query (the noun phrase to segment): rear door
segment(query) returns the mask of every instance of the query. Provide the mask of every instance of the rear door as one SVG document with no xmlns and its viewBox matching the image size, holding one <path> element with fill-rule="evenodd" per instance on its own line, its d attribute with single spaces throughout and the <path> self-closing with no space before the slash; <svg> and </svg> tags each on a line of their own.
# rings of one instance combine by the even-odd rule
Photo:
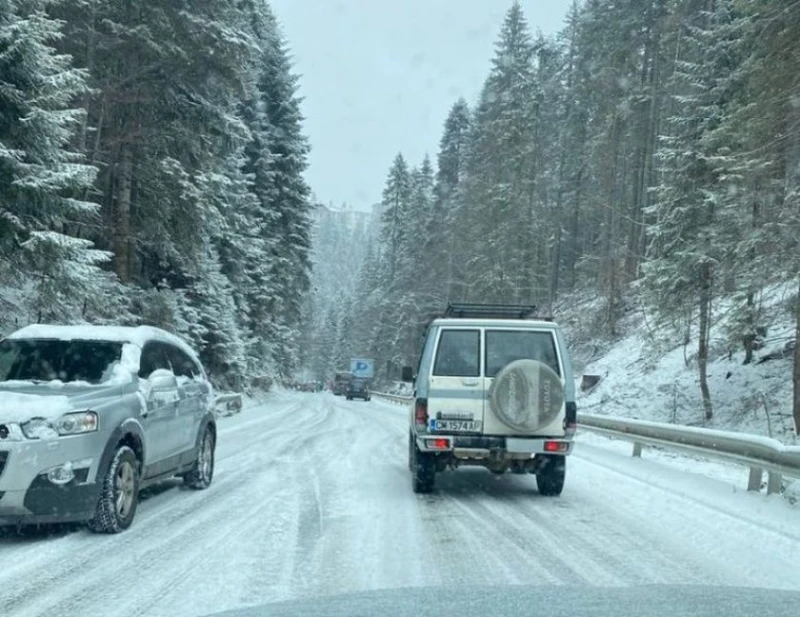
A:
<svg viewBox="0 0 800 617">
<path fill-rule="evenodd" d="M 555 334 L 552 330 L 520 329 L 486 328 L 484 335 L 484 364 L 485 386 L 488 393 L 495 376 L 507 365 L 515 361 L 527 359 L 539 361 L 548 366 L 561 377 L 563 384 L 563 371 L 561 366 Z M 485 434 L 504 435 L 514 431 L 493 414 L 487 400 L 484 418 Z M 543 426 L 537 431 L 552 435 L 557 428 L 559 432 L 563 428 L 558 424 L 554 426 Z"/>
<path fill-rule="evenodd" d="M 482 366 L 482 332 L 480 328 L 466 328 L 442 328 L 439 333 L 431 374 L 428 396 L 429 429 L 434 432 L 449 433 L 480 433 L 483 428 L 485 389 Z"/>
</svg>

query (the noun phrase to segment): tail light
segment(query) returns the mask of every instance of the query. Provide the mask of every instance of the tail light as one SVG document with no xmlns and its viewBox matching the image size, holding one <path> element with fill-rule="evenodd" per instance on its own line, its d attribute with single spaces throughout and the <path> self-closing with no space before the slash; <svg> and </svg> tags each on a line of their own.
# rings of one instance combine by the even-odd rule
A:
<svg viewBox="0 0 800 617">
<path fill-rule="evenodd" d="M 437 438 L 435 439 L 427 439 L 426 442 L 427 447 L 436 450 L 448 450 L 450 447 L 450 441 L 445 438 Z"/>
<path fill-rule="evenodd" d="M 416 399 L 415 404 L 415 423 L 418 425 L 427 426 L 428 422 L 428 405 L 426 399 Z"/>
<path fill-rule="evenodd" d="M 551 441 L 546 441 L 544 444 L 544 450 L 551 453 L 556 452 L 566 452 L 569 448 L 569 442 Z"/>
</svg>

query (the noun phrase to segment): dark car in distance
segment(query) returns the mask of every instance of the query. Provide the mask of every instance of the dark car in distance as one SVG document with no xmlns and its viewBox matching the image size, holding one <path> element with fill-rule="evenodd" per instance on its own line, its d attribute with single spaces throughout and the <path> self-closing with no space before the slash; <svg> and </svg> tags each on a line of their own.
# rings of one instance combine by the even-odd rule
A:
<svg viewBox="0 0 800 617">
<path fill-rule="evenodd" d="M 349 373 L 340 372 L 335 374 L 331 389 L 333 394 L 337 396 L 345 395 L 352 380 L 352 375 Z"/>
<path fill-rule="evenodd" d="M 352 400 L 355 398 L 359 398 L 365 401 L 369 401 L 371 397 L 370 396 L 369 385 L 367 379 L 360 379 L 356 378 L 351 380 L 347 386 L 346 395 L 347 400 Z"/>
</svg>

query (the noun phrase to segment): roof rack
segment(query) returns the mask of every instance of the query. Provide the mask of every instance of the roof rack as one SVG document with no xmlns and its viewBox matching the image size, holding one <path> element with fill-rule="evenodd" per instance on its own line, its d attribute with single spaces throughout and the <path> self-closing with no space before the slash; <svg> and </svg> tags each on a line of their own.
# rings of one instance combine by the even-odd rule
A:
<svg viewBox="0 0 800 617">
<path fill-rule="evenodd" d="M 513 305 L 491 304 L 461 303 L 450 303 L 445 312 L 444 317 L 453 318 L 475 318 L 498 319 L 525 319 L 534 317 L 538 307 L 534 305 Z"/>
</svg>

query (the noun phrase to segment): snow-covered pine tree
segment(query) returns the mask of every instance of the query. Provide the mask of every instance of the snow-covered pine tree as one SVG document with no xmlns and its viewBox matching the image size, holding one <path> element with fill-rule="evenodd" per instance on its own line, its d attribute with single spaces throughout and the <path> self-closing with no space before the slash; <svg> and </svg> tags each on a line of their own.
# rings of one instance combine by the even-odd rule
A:
<svg viewBox="0 0 800 617">
<path fill-rule="evenodd" d="M 507 14 L 496 48 L 491 71 L 485 83 L 473 120 L 464 191 L 465 216 L 473 235 L 467 240 L 474 245 L 474 256 L 465 264 L 475 275 L 469 297 L 476 300 L 491 298 L 497 301 L 536 301 L 539 291 L 533 279 L 533 273 L 543 271 L 543 265 L 535 261 L 541 239 L 534 236 L 538 219 L 533 215 L 538 206 L 534 189 L 539 171 L 534 164 L 536 106 L 540 103 L 533 67 L 534 50 L 527 24 L 519 2 L 515 2 Z"/>
<path fill-rule="evenodd" d="M 268 3 L 252 3 L 254 31 L 260 49 L 255 97 L 247 104 L 246 117 L 251 134 L 251 141 L 247 149 L 248 160 L 245 170 L 253 177 L 254 191 L 259 201 L 256 225 L 264 254 L 260 263 L 250 264 L 251 274 L 255 284 L 248 297 L 250 312 L 250 337 L 255 345 L 254 357 L 270 355 L 273 363 L 284 373 L 292 373 L 297 367 L 297 342 L 300 336 L 300 319 L 304 295 L 309 289 L 311 226 L 311 210 L 310 191 L 302 175 L 307 165 L 308 143 L 302 131 L 302 117 L 297 89 L 297 77 L 293 74 L 287 45 Z"/>
<path fill-rule="evenodd" d="M 662 136 L 658 154 L 661 179 L 652 213 L 655 222 L 647 228 L 651 240 L 649 259 L 644 271 L 650 298 L 661 314 L 691 320 L 696 310 L 699 324 L 697 358 L 702 398 L 706 419 L 712 419 L 713 411 L 707 377 L 712 301 L 720 288 L 720 266 L 727 249 L 720 241 L 720 208 L 728 187 L 721 181 L 729 161 L 728 146 L 720 137 L 720 121 L 726 114 L 737 85 L 731 78 L 736 57 L 731 51 L 733 36 L 729 27 L 732 19 L 730 0 L 718 0 L 713 11 L 698 10 L 694 15 L 682 43 L 671 85 L 671 96 L 681 105 L 676 105 L 677 114 L 668 119 L 668 133 Z"/>
<path fill-rule="evenodd" d="M 47 14 L 50 3 L 42 0 L 0 0 L 0 189 L 0 283 L 22 289 L 27 314 L 16 316 L 28 321 L 59 321 L 79 319 L 95 299 L 113 290 L 113 283 L 99 268 L 109 258 L 106 253 L 96 249 L 86 236 L 97 221 L 97 205 L 83 198 L 97 170 L 86 162 L 82 155 L 70 148 L 70 141 L 81 123 L 83 112 L 73 106 L 75 100 L 87 91 L 87 73 L 73 67 L 70 56 L 57 53 L 54 46 L 62 36 L 61 24 Z"/>
<path fill-rule="evenodd" d="M 405 232 L 399 271 L 394 283 L 393 296 L 398 298 L 399 319 L 405 326 L 400 333 L 398 365 L 413 363 L 418 351 L 418 342 L 427 318 L 434 311 L 441 310 L 444 301 L 441 282 L 436 278 L 436 271 L 431 266 L 429 248 L 433 240 L 431 236 L 433 229 L 434 173 L 429 157 L 425 156 L 420 167 L 412 170 L 410 174 L 410 188 L 407 214 L 403 221 Z"/>
<path fill-rule="evenodd" d="M 748 189 L 742 201 L 742 208 L 751 207 L 751 223 L 739 237 L 738 263 L 744 267 L 745 258 L 750 257 L 744 272 L 762 283 L 782 283 L 797 291 L 792 308 L 793 313 L 795 346 L 793 374 L 794 390 L 790 407 L 794 417 L 795 433 L 800 434 L 800 311 L 800 95 L 800 73 L 797 69 L 800 52 L 800 4 L 773 0 L 761 0 L 736 5 L 740 17 L 738 34 L 744 40 L 742 73 L 747 85 L 747 104 L 729 119 L 743 146 L 735 155 Z"/>
<path fill-rule="evenodd" d="M 560 263 L 552 264 L 557 281 L 551 281 L 551 297 L 555 299 L 556 291 L 562 285 L 569 291 L 574 291 L 577 284 L 577 269 L 584 250 L 584 238 L 587 233 L 583 221 L 587 179 L 587 158 L 586 143 L 588 128 L 591 94 L 589 62 L 592 60 L 581 35 L 583 25 L 579 5 L 575 0 L 568 14 L 566 27 L 559 35 L 558 40 L 563 56 L 560 74 L 555 83 L 543 85 L 546 104 L 554 106 L 561 115 L 558 122 L 559 142 L 558 148 L 559 166 L 555 184 L 556 199 L 566 206 L 562 209 L 559 229 L 561 236 L 558 253 Z M 554 105 L 554 93 L 556 102 L 560 90 L 562 99 Z M 551 92 L 555 85 L 556 93 Z"/>
<path fill-rule="evenodd" d="M 458 267 L 463 260 L 463 255 L 471 249 L 460 242 L 463 235 L 461 227 L 462 219 L 460 210 L 461 184 L 465 174 L 465 162 L 470 124 L 470 111 L 465 99 L 460 99 L 452 107 L 445 122 L 442 136 L 440 140 L 434 194 L 433 213 L 427 248 L 428 263 L 438 284 L 444 303 L 457 299 L 463 293 L 462 270 Z"/>
<path fill-rule="evenodd" d="M 406 245 L 406 228 L 408 221 L 409 205 L 411 194 L 411 177 L 407 164 L 402 154 L 398 154 L 395 158 L 389 171 L 382 198 L 383 213 L 382 217 L 381 240 L 384 246 L 384 253 L 388 268 L 388 284 L 392 285 L 397 274 L 399 263 L 403 256 L 402 252 Z"/>
</svg>

